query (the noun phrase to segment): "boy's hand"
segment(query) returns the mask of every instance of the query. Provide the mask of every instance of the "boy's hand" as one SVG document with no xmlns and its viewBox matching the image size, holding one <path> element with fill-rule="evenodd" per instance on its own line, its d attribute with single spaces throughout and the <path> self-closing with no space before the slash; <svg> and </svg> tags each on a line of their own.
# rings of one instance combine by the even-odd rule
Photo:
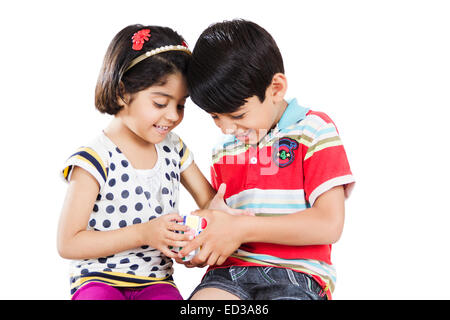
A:
<svg viewBox="0 0 450 320">
<path fill-rule="evenodd" d="M 179 253 L 179 258 L 186 256 L 192 251 L 201 246 L 201 250 L 190 262 L 189 267 L 193 266 L 202 267 L 206 265 L 222 265 L 228 257 L 239 248 L 242 242 L 242 233 L 239 227 L 240 219 L 245 217 L 235 216 L 221 211 L 208 209 L 195 211 L 193 214 L 206 218 L 207 222 L 207 227 L 201 234 L 187 244 Z"/>
<path fill-rule="evenodd" d="M 254 216 L 254 213 L 249 210 L 235 209 L 232 208 L 227 205 L 224 199 L 225 194 L 226 190 L 226 184 L 222 183 L 217 191 L 216 195 L 214 197 L 211 201 L 207 209 L 218 210 L 228 213 L 232 215 L 241 215 Z"/>
<path fill-rule="evenodd" d="M 173 252 L 169 249 L 169 246 L 178 247 L 182 247 L 186 246 L 191 237 L 188 232 L 191 229 L 187 226 L 176 223 L 184 221 L 182 217 L 175 213 L 171 213 L 151 220 L 145 223 L 141 224 L 142 228 L 142 235 L 145 244 L 157 249 L 168 257 L 173 258 L 177 257 L 177 254 Z M 173 231 L 182 231 L 186 234 L 177 233 Z"/>
</svg>

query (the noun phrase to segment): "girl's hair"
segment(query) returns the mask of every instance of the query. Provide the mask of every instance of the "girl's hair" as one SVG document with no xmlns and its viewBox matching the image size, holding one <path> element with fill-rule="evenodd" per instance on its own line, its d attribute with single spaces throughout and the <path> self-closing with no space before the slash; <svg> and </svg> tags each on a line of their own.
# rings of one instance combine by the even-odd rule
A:
<svg viewBox="0 0 450 320">
<path fill-rule="evenodd" d="M 132 95 L 153 85 L 164 85 L 168 75 L 179 72 L 185 76 L 187 72 L 187 66 L 190 59 L 190 55 L 181 51 L 173 51 L 163 52 L 145 59 L 138 63 L 128 70 L 125 71 L 132 60 L 150 50 L 170 45 L 180 45 L 185 41 L 178 33 L 168 27 L 154 26 L 145 26 L 138 24 L 127 26 L 114 37 L 109 46 L 105 55 L 103 63 L 97 82 L 95 92 L 95 106 L 100 112 L 112 115 L 116 114 L 122 108 L 118 102 L 118 98 L 124 100 L 124 95 L 128 94 Z M 132 39 L 133 35 L 143 29 L 150 29 L 150 36 L 147 42 L 145 41 L 141 50 L 136 50 L 132 49 L 133 44 Z"/>
<path fill-rule="evenodd" d="M 198 39 L 194 49 L 189 67 L 187 80 L 190 96 L 193 102 L 208 113 L 231 113 L 246 103 L 246 99 L 256 95 L 262 103 L 265 99 L 265 93 L 273 78 L 276 73 L 284 73 L 284 69 L 282 57 L 278 47 L 271 35 L 262 27 L 250 21 L 237 19 L 214 24 L 205 29 Z"/>
</svg>

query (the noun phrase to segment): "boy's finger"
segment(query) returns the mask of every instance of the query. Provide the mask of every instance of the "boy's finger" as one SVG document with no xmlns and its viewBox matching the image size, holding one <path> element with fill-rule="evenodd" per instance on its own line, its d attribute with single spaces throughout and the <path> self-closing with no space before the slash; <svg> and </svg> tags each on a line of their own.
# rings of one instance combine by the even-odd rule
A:
<svg viewBox="0 0 450 320">
<path fill-rule="evenodd" d="M 228 212 L 229 213 L 233 215 L 238 215 L 251 216 L 255 216 L 254 212 L 248 209 L 234 209 L 230 208 Z"/>
<path fill-rule="evenodd" d="M 200 210 L 196 210 L 191 213 L 193 215 L 199 216 L 205 218 L 206 218 L 206 217 L 211 210 L 207 209 L 204 209 Z"/>
<path fill-rule="evenodd" d="M 187 255 L 192 251 L 193 251 L 198 248 L 202 245 L 202 234 L 199 235 L 199 236 L 195 238 L 191 241 L 179 252 L 178 256 L 181 258 L 185 257 Z"/>
<path fill-rule="evenodd" d="M 219 257 L 219 255 L 213 252 L 212 252 L 209 257 L 207 261 L 207 265 L 211 266 L 216 265 L 217 261 Z"/>
<path fill-rule="evenodd" d="M 226 190 L 226 184 L 224 183 L 222 183 L 219 187 L 217 191 L 217 195 L 221 197 L 222 198 L 224 198 Z"/>
</svg>

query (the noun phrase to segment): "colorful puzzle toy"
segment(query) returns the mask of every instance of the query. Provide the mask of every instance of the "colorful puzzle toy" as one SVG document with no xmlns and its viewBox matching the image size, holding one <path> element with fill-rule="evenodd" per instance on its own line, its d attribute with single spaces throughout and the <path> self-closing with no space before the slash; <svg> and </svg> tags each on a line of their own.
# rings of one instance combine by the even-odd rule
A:
<svg viewBox="0 0 450 320">
<path fill-rule="evenodd" d="M 189 233 L 191 233 L 194 238 L 200 234 L 206 227 L 207 226 L 207 222 L 205 218 L 199 216 L 188 214 L 184 215 L 180 215 L 183 217 L 183 221 L 177 223 L 188 226 L 190 229 Z M 184 261 L 190 261 L 200 250 L 200 248 L 198 248 L 190 253 L 181 259 Z M 177 253 L 182 250 L 182 247 L 175 247 L 169 246 L 169 247 L 172 251 Z M 183 233 L 184 235 L 184 232 L 180 232 Z"/>
</svg>

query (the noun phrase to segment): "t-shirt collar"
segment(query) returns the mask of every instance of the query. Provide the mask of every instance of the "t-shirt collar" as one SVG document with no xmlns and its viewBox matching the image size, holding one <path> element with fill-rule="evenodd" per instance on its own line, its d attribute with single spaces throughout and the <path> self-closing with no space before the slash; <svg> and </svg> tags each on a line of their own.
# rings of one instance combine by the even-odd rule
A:
<svg viewBox="0 0 450 320">
<path fill-rule="evenodd" d="M 298 104 L 296 99 L 295 98 L 288 101 L 288 105 L 285 110 L 277 125 L 278 130 L 281 130 L 286 128 L 296 123 L 305 118 L 307 113 L 310 109 L 302 107 Z"/>
<path fill-rule="evenodd" d="M 287 101 L 288 105 L 287 107 L 273 131 L 266 135 L 261 141 L 261 142 L 270 140 L 279 132 L 284 129 L 296 123 L 305 118 L 307 113 L 310 109 L 302 107 L 298 104 L 296 98 L 294 98 Z M 245 145 L 245 143 L 239 140 L 233 135 L 226 135 L 228 142 L 223 144 L 226 145 L 232 143 L 236 146 Z"/>
</svg>

